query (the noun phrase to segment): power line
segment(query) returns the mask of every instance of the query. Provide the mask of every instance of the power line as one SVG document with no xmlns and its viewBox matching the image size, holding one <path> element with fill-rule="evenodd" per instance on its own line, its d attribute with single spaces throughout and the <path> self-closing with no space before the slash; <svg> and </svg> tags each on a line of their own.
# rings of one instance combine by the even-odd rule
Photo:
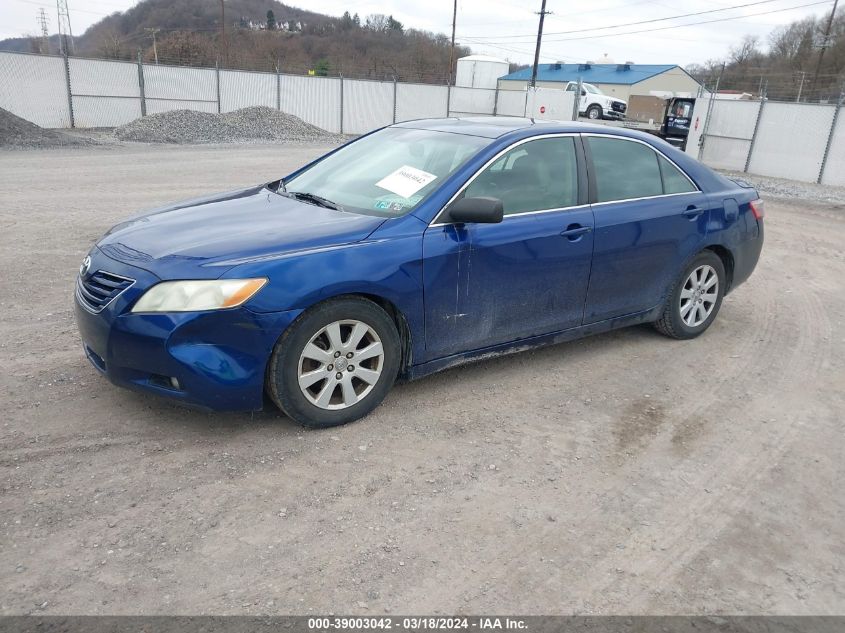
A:
<svg viewBox="0 0 845 633">
<path fill-rule="evenodd" d="M 628 35 L 654 32 L 707 24 L 718 23 L 737 20 L 743 20 L 748 18 L 815 6 L 829 4 L 833 0 L 822 0 L 820 1 L 779 9 L 738 16 L 699 21 L 676 25 L 616 33 L 554 39 L 546 40 L 550 42 L 565 42 L 623 36 Z M 527 42 L 514 42 L 517 43 L 529 43 Z"/>
<path fill-rule="evenodd" d="M 565 31 L 549 32 L 548 35 L 563 35 L 593 31 L 613 29 L 671 20 L 737 9 L 780 1 L 781 0 L 758 0 L 754 2 L 715 9 L 697 12 L 664 17 L 599 27 L 594 27 Z M 497 39 L 505 39 L 525 37 L 529 34 L 524 34 L 520 35 L 503 35 Z"/>
</svg>

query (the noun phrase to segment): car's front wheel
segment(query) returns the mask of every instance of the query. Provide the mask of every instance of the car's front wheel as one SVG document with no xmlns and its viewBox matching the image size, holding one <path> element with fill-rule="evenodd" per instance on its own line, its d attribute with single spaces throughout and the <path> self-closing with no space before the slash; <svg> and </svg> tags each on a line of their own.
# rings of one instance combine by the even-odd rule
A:
<svg viewBox="0 0 845 633">
<path fill-rule="evenodd" d="M 711 325 L 719 311 L 725 290 L 725 270 L 721 258 L 709 249 L 698 254 L 689 264 L 680 276 L 675 286 L 667 298 L 661 317 L 654 324 L 657 330 L 670 337 L 678 339 L 691 339 L 701 334 Z"/>
<path fill-rule="evenodd" d="M 602 108 L 598 105 L 594 104 L 588 107 L 587 114 L 587 118 L 594 120 L 602 118 L 603 113 Z"/>
<path fill-rule="evenodd" d="M 381 403 L 396 379 L 400 362 L 400 339 L 392 319 L 380 306 L 364 298 L 351 297 L 330 300 L 309 309 L 294 322 L 276 344 L 269 365 L 267 384 L 269 394 L 282 411 L 297 422 L 310 427 L 323 428 L 344 424 L 365 416 Z"/>
</svg>

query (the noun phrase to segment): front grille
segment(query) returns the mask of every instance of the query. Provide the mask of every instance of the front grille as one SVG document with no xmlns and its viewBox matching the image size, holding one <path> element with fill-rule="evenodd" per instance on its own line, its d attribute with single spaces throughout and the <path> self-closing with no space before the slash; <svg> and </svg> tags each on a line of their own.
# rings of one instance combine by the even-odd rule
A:
<svg viewBox="0 0 845 633">
<path fill-rule="evenodd" d="M 612 102 L 611 106 L 613 110 L 618 112 L 623 113 L 626 111 L 627 107 L 625 103 L 617 102 Z"/>
<path fill-rule="evenodd" d="M 97 271 L 89 276 L 77 278 L 76 296 L 84 307 L 93 312 L 99 312 L 134 283 L 134 280 L 104 271 Z"/>
</svg>

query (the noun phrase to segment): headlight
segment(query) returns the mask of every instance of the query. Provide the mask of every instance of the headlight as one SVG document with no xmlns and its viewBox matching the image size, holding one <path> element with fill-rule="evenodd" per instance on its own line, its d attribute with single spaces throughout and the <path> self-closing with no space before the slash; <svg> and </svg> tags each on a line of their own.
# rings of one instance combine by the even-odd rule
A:
<svg viewBox="0 0 845 633">
<path fill-rule="evenodd" d="M 233 279 L 161 282 L 147 290 L 132 308 L 131 312 L 175 312 L 212 310 L 229 308 L 241 305 L 257 293 L 268 281 L 264 278 L 256 279 Z"/>
</svg>

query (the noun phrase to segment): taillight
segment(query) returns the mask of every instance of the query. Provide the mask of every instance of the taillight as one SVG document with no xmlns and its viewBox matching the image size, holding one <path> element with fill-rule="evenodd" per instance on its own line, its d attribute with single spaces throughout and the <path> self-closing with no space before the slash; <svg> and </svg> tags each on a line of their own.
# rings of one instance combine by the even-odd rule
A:
<svg viewBox="0 0 845 633">
<path fill-rule="evenodd" d="M 750 203 L 750 207 L 753 214 L 756 220 L 761 220 L 765 215 L 765 206 L 763 200 L 757 199 Z"/>
</svg>

